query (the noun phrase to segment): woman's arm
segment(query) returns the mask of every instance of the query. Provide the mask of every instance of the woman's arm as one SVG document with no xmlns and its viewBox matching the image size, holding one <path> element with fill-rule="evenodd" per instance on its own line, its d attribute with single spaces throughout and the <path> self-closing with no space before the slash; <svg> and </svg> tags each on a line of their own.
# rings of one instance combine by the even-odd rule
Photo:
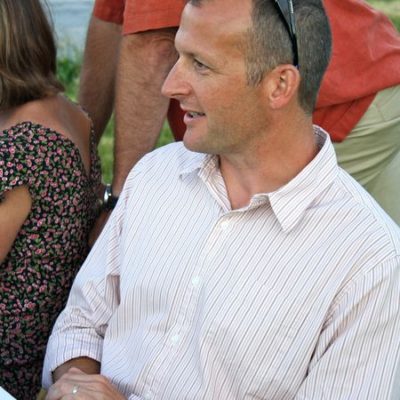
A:
<svg viewBox="0 0 400 400">
<path fill-rule="evenodd" d="M 0 262 L 3 262 L 10 250 L 14 242 L 21 227 L 27 218 L 31 210 L 32 200 L 28 188 L 25 186 L 18 186 L 4 193 L 3 199 L 0 203 Z"/>
</svg>

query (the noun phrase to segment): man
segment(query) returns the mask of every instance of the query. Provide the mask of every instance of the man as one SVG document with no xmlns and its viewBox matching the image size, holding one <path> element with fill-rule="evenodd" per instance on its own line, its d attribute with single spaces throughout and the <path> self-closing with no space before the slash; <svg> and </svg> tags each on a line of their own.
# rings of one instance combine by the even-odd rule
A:
<svg viewBox="0 0 400 400">
<path fill-rule="evenodd" d="M 179 100 L 185 112 L 186 131 L 183 144 L 171 144 L 145 156 L 130 173 L 116 208 L 73 285 L 68 304 L 56 323 L 48 345 L 44 371 L 44 385 L 50 387 L 47 400 L 67 398 L 72 394 L 83 399 L 336 399 L 395 399 L 400 336 L 399 299 L 400 230 L 366 192 L 338 166 L 328 134 L 312 124 L 311 116 L 321 79 L 329 60 L 330 37 L 327 19 L 319 0 L 303 0 L 295 3 L 295 26 L 284 2 L 249 0 L 192 0 L 186 5 L 175 41 L 179 56 L 163 87 L 164 94 Z"/>
</svg>

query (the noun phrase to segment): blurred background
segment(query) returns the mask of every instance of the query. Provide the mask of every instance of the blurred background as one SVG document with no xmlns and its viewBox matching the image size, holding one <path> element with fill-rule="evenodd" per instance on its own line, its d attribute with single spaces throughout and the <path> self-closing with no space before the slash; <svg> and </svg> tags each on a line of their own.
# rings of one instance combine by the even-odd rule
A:
<svg viewBox="0 0 400 400">
<path fill-rule="evenodd" d="M 59 45 L 59 55 L 65 56 L 69 55 L 73 56 L 76 51 L 81 52 L 83 51 L 87 28 L 94 2 L 94 0 L 46 0 L 54 26 Z M 67 53 L 72 51 L 72 54 Z"/>
</svg>

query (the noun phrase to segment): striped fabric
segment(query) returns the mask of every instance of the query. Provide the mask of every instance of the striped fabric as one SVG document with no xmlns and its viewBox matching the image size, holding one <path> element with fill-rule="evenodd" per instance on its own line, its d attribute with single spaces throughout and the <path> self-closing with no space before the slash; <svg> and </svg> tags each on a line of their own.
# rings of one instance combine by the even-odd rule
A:
<svg viewBox="0 0 400 400">
<path fill-rule="evenodd" d="M 102 372 L 130 399 L 247 399 L 284 400 L 289 399 L 382 400 L 399 398 L 395 393 L 400 383 L 395 376 L 400 357 L 399 279 L 400 241 L 399 229 L 360 186 L 337 165 L 333 147 L 325 133 L 316 128 L 320 151 L 314 160 L 288 184 L 273 193 L 255 195 L 248 207 L 237 210 L 231 209 L 216 157 L 188 152 L 181 144 L 172 144 L 148 155 L 131 172 L 118 205 L 74 283 L 67 307 L 58 319 L 49 343 L 45 362 L 44 385 L 51 385 L 51 371 L 70 358 L 87 356 L 101 361 Z"/>
</svg>

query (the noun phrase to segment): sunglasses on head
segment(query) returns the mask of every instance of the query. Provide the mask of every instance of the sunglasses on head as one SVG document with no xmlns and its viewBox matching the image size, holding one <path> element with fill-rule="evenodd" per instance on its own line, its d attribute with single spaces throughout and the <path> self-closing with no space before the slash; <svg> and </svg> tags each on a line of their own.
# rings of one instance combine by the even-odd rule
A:
<svg viewBox="0 0 400 400">
<path fill-rule="evenodd" d="M 293 64 L 298 68 L 299 66 L 298 61 L 298 49 L 296 33 L 295 18 L 294 14 L 293 1 L 291 0 L 275 0 L 274 2 L 278 10 L 282 20 L 283 20 L 289 35 L 292 45 L 294 55 Z"/>
</svg>

